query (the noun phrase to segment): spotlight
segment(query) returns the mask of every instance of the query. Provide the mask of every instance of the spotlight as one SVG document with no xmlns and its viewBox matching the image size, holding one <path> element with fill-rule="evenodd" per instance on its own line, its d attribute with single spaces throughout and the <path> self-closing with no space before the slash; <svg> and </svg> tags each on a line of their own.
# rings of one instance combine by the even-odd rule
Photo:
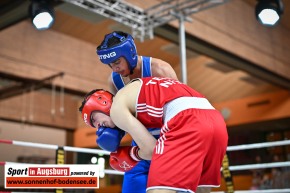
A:
<svg viewBox="0 0 290 193">
<path fill-rule="evenodd" d="M 257 19 L 260 23 L 266 26 L 274 26 L 279 20 L 283 12 L 283 5 L 282 0 L 258 0 L 258 2 L 256 6 L 256 11 L 255 9 Z"/>
<path fill-rule="evenodd" d="M 49 5 L 48 0 L 31 0 L 31 3 L 29 7 L 29 13 L 32 20 L 32 22 L 35 28 L 39 30 L 45 30 L 50 28 L 54 21 L 54 9 Z"/>
</svg>

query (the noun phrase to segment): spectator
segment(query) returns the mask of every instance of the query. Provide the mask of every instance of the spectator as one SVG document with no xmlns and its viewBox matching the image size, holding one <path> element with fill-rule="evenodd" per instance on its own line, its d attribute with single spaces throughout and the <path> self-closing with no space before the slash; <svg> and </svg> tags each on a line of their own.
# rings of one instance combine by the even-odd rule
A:
<svg viewBox="0 0 290 193">
<path fill-rule="evenodd" d="M 264 190 L 265 189 L 271 189 L 272 187 L 272 182 L 270 177 L 268 173 L 267 175 L 266 172 L 263 176 L 260 187 L 260 189 Z"/>
</svg>

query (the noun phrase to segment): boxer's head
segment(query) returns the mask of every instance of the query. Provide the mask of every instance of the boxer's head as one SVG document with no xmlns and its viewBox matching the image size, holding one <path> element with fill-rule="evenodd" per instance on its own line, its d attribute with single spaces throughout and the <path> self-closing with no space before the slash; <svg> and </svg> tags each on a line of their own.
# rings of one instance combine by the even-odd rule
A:
<svg viewBox="0 0 290 193">
<path fill-rule="evenodd" d="M 123 32 L 117 31 L 106 35 L 102 43 L 97 48 L 97 53 L 102 63 L 109 65 L 114 62 L 121 57 L 124 57 L 128 64 L 129 70 L 130 68 L 130 73 L 132 74 L 134 69 L 137 65 L 138 59 L 137 52 L 133 37 L 129 34 Z"/>
<path fill-rule="evenodd" d="M 90 126 L 93 127 L 94 127 L 93 123 L 92 122 L 92 114 L 94 111 L 98 111 L 110 116 L 110 111 L 113 99 L 113 94 L 105 90 L 99 89 L 95 89 L 97 90 L 93 90 L 85 96 L 81 106 L 78 110 L 82 113 L 82 117 L 85 123 Z"/>
</svg>

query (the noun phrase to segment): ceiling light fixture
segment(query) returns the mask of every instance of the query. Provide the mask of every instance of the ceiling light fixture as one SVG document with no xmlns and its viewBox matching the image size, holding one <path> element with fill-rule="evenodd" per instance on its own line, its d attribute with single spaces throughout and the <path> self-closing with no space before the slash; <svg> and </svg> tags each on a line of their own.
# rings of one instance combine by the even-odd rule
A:
<svg viewBox="0 0 290 193">
<path fill-rule="evenodd" d="M 54 10 L 52 6 L 50 5 L 48 0 L 31 0 L 31 3 L 29 7 L 29 13 L 32 20 L 32 22 L 35 28 L 39 30 L 45 30 L 50 28 L 54 22 L 55 17 L 54 14 Z"/>
<path fill-rule="evenodd" d="M 283 4 L 282 0 L 258 0 L 257 3 L 255 12 L 256 14 L 257 19 L 262 25 L 269 26 L 273 26 L 278 23 L 283 12 Z"/>
</svg>

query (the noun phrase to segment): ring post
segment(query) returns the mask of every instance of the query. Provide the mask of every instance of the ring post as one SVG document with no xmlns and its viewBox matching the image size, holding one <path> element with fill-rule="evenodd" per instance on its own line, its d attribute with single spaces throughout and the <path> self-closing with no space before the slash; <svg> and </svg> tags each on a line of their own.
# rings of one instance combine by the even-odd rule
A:
<svg viewBox="0 0 290 193">
<path fill-rule="evenodd" d="M 65 152 L 63 147 L 58 147 L 56 150 L 56 164 L 60 165 L 65 164 Z M 63 193 L 63 189 L 56 189 L 56 191 L 54 192 L 59 193 Z"/>
</svg>

